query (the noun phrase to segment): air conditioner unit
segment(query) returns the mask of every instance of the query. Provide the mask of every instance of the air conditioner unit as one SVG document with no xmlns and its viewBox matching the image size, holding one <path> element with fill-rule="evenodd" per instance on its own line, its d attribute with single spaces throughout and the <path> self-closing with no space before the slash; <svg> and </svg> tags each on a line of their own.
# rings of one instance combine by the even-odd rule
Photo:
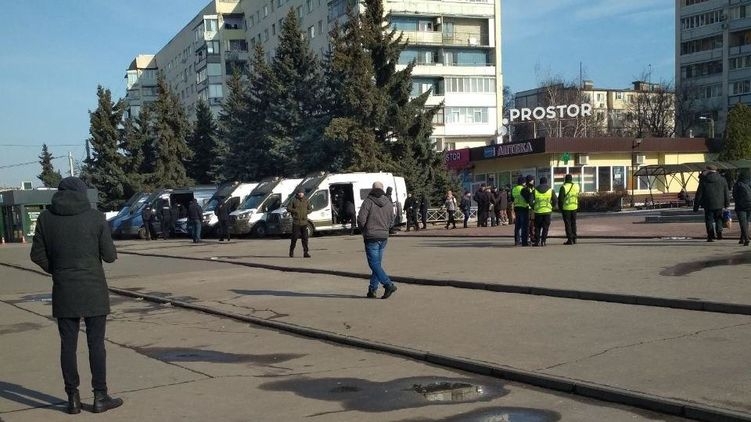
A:
<svg viewBox="0 0 751 422">
<path fill-rule="evenodd" d="M 579 154 L 577 157 L 577 164 L 580 165 L 588 165 L 589 163 L 589 155 L 587 154 Z"/>
<path fill-rule="evenodd" d="M 646 158 L 645 154 L 636 154 L 635 159 L 635 163 L 641 165 L 645 163 L 646 162 Z"/>
<path fill-rule="evenodd" d="M 442 17 L 436 17 L 434 20 L 435 25 L 441 25 L 442 23 Z"/>
<path fill-rule="evenodd" d="M 475 46 L 479 45 L 478 39 L 474 37 L 470 37 L 468 40 L 468 44 L 471 46 Z"/>
</svg>

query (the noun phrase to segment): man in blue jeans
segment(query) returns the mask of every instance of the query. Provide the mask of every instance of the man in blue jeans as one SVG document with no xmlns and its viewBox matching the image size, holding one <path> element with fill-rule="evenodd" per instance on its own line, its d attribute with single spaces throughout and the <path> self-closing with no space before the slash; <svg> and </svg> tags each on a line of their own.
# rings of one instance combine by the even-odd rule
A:
<svg viewBox="0 0 751 422">
<path fill-rule="evenodd" d="M 373 183 L 371 191 L 362 204 L 357 219 L 357 224 L 364 238 L 366 257 L 372 273 L 367 294 L 367 298 L 376 298 L 376 292 L 380 283 L 384 286 L 385 291 L 381 298 L 386 299 L 392 295 L 397 289 L 382 267 L 382 261 L 389 235 L 389 230 L 394 220 L 394 206 L 388 195 L 384 192 L 382 183 L 377 181 Z"/>
</svg>

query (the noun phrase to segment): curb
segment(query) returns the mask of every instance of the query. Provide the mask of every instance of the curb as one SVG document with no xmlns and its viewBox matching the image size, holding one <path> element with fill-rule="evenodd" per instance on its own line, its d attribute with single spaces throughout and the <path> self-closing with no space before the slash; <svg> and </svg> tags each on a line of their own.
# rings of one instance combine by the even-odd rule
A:
<svg viewBox="0 0 751 422">
<path fill-rule="evenodd" d="M 751 315 L 751 304 L 739 304 L 683 299 L 676 299 L 613 293 L 561 289 L 527 286 L 485 283 L 459 280 L 440 280 L 403 276 L 391 276 L 392 281 L 408 284 L 430 286 L 450 287 L 473 290 L 483 290 L 495 292 L 543 296 L 549 297 L 644 306 L 728 314 Z M 182 257 L 163 254 L 153 254 L 129 251 L 119 251 L 120 253 L 146 257 L 153 257 L 214 262 L 284 272 L 319 274 L 353 278 L 369 279 L 370 274 L 345 271 L 313 268 L 288 267 L 268 264 L 241 262 L 222 259 L 191 257 Z"/>
<path fill-rule="evenodd" d="M 108 288 L 111 292 L 121 295 L 174 306 L 249 323 L 260 326 L 315 339 L 363 349 L 387 353 L 457 370 L 498 378 L 603 401 L 631 406 L 661 413 L 703 421 L 744 422 L 751 422 L 751 415 L 724 409 L 693 403 L 607 386 L 485 362 L 433 353 L 364 339 L 287 323 L 231 313 L 206 306 L 193 304 L 116 288 Z"/>
</svg>

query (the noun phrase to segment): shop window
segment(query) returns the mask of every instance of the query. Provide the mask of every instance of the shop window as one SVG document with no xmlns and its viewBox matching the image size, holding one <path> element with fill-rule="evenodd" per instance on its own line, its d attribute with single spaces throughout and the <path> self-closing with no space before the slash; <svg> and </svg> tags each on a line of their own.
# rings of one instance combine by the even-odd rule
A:
<svg viewBox="0 0 751 422">
<path fill-rule="evenodd" d="M 595 174 L 596 168 L 594 167 L 582 167 L 582 192 L 596 192 L 596 172 Z"/>
<path fill-rule="evenodd" d="M 607 192 L 611 191 L 611 167 L 597 167 L 598 179 L 598 192 Z"/>
<path fill-rule="evenodd" d="M 626 167 L 622 166 L 612 166 L 613 173 L 613 177 L 612 190 L 617 191 L 626 190 L 626 181 L 625 177 L 626 173 Z"/>
</svg>

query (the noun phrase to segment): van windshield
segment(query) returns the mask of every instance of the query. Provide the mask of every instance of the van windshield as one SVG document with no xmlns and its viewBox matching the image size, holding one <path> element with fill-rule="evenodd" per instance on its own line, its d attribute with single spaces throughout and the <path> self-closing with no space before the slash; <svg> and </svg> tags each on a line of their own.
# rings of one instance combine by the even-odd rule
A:
<svg viewBox="0 0 751 422">
<path fill-rule="evenodd" d="M 326 176 L 321 176 L 317 177 L 312 177 L 303 181 L 303 182 L 299 184 L 287 198 L 282 205 L 283 207 L 287 207 L 296 194 L 300 189 L 303 189 L 306 197 L 308 197 L 313 193 L 320 183 L 324 180 Z"/>
<path fill-rule="evenodd" d="M 268 192 L 255 192 L 250 194 L 240 206 L 238 209 L 242 210 L 251 209 L 255 209 L 259 207 L 259 206 L 268 195 Z"/>
</svg>

